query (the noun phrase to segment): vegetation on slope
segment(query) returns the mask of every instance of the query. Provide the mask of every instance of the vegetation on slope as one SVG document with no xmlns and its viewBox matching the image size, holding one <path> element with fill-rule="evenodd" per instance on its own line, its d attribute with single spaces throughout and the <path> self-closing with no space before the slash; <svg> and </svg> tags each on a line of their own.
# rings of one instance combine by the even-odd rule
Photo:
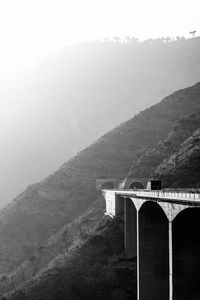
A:
<svg viewBox="0 0 200 300">
<path fill-rule="evenodd" d="M 94 205 L 100 193 L 96 191 L 95 180 L 99 178 L 122 178 L 126 176 L 131 165 L 136 165 L 138 160 L 142 153 L 153 150 L 158 143 L 164 141 L 172 130 L 176 123 L 188 115 L 200 109 L 200 84 L 198 83 L 192 87 L 176 92 L 163 100 L 158 104 L 142 112 L 132 119 L 124 123 L 99 139 L 98 141 L 80 153 L 43 181 L 27 188 L 27 190 L 16 198 L 14 202 L 3 210 L 0 215 L 0 255 L 1 259 L 0 264 L 2 274 L 11 270 L 20 264 L 26 259 L 51 236 L 52 230 L 57 231 L 63 226 L 68 224 L 81 215 Z"/>
<path fill-rule="evenodd" d="M 168 158 L 161 163 L 156 170 L 156 174 L 164 181 L 166 186 L 182 188 L 200 188 L 200 181 L 199 177 L 200 173 L 200 126 L 187 140 L 183 142 L 180 148 Z"/>
<path fill-rule="evenodd" d="M 168 177 L 174 180 L 173 186 L 181 184 L 182 176 L 179 176 L 179 182 L 169 174 L 168 175 L 169 168 L 166 168 L 166 163 L 168 160 L 171 161 L 171 156 L 174 157 L 176 152 L 180 149 L 181 145 L 189 138 L 193 135 L 194 132 L 200 128 L 200 111 L 196 111 L 190 115 L 188 115 L 177 122 L 169 133 L 167 137 L 164 141 L 160 141 L 155 147 L 155 148 L 151 150 L 144 154 L 138 159 L 137 164 L 134 169 L 134 174 L 138 176 L 154 177 L 162 177 L 164 180 L 164 173 L 166 178 Z M 188 184 L 193 184 L 193 183 L 188 175 Z M 170 182 L 164 184 L 168 186 L 172 184 L 172 181 Z M 173 165 L 175 168 L 175 159 Z M 186 184 L 182 181 L 182 185 Z"/>
<path fill-rule="evenodd" d="M 27 283 L 27 281 L 38 274 L 42 269 L 46 268 L 47 265 L 51 265 L 53 260 L 57 257 L 64 256 L 68 252 L 84 243 L 87 238 L 94 232 L 97 226 L 99 221 L 104 215 L 102 208 L 104 204 L 100 196 L 95 205 L 84 214 L 83 214 L 72 222 L 62 227 L 59 231 L 53 230 L 49 239 L 42 244 L 36 250 L 33 254 L 26 259 L 23 263 L 8 274 L 0 276 L 0 297 L 7 292 L 17 288 L 18 286 L 22 286 Z"/>
<path fill-rule="evenodd" d="M 95 299 L 104 300 L 108 299 L 113 300 L 123 300 L 136 299 L 136 267 L 135 262 L 126 262 L 123 258 L 123 221 L 119 219 L 111 220 L 104 217 L 99 223 L 94 234 L 89 237 L 82 246 L 75 249 L 63 257 L 55 260 L 53 266 L 39 274 L 38 276 L 26 283 L 25 287 L 17 290 L 13 293 L 3 297 L 3 299 L 15 300 L 19 299 L 28 300 L 59 300 L 63 299 L 78 300 L 90 300 Z"/>
</svg>

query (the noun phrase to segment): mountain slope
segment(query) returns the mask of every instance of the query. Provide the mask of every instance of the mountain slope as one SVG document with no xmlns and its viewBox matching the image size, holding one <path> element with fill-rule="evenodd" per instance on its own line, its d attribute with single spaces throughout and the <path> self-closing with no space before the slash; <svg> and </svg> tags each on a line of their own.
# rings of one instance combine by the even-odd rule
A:
<svg viewBox="0 0 200 300">
<path fill-rule="evenodd" d="M 103 203 L 101 197 L 98 202 L 98 209 L 93 204 L 93 209 L 79 219 L 79 225 L 96 223 L 93 230 L 89 229 L 89 233 L 81 241 L 79 237 L 76 243 L 77 248 L 70 252 L 68 245 L 61 257 L 58 251 L 50 257 L 54 259 L 46 270 L 41 270 L 39 274 L 28 281 L 27 276 L 32 277 L 26 273 L 30 272 L 30 265 L 35 269 L 35 264 L 28 262 L 19 268 L 19 270 L 9 275 L 10 289 L 13 290 L 12 283 L 19 282 L 20 272 L 22 268 L 27 280 L 25 287 L 21 286 L 21 288 L 11 292 L 7 298 L 10 300 L 18 299 L 19 296 L 25 299 L 38 299 L 42 298 L 47 299 L 51 293 L 52 300 L 62 299 L 67 296 L 71 299 L 104 299 L 123 300 L 136 299 L 136 266 L 134 261 L 125 261 L 123 254 L 123 227 L 122 220 L 114 219 L 114 222 L 108 223 L 103 219 L 99 222 L 102 214 L 102 208 L 99 204 Z M 165 186 L 183 188 L 200 187 L 199 173 L 200 149 L 200 110 L 195 112 L 182 118 L 176 123 L 168 134 L 167 138 L 160 142 L 150 151 L 139 158 L 133 172 L 140 176 L 148 175 L 159 177 L 162 179 Z M 34 256 L 37 257 L 37 264 L 40 264 L 40 270 L 45 265 L 43 261 L 49 261 L 49 245 L 43 249 L 40 255 L 38 250 Z M 8 290 L 4 281 L 0 286 L 0 289 Z M 70 235 L 68 234 L 65 242 L 70 245 Z M 58 248 L 59 232 L 56 236 L 56 248 Z M 69 228 L 77 227 L 77 222 L 73 222 Z M 78 234 L 73 231 L 74 240 Z M 65 233 L 68 227 L 67 225 L 64 230 Z M 98 222 L 94 221 L 97 217 Z"/>
<path fill-rule="evenodd" d="M 168 158 L 167 158 L 160 164 L 156 170 L 157 176 L 161 178 L 165 183 L 165 185 L 172 187 L 185 188 L 196 188 L 194 187 L 200 188 L 200 164 L 199 166 L 200 158 L 200 125 L 199 128 L 183 143 L 179 149 Z"/>
<path fill-rule="evenodd" d="M 126 176 L 131 165 L 136 165 L 139 158 L 143 152 L 153 150 L 158 143 L 164 141 L 172 130 L 178 121 L 200 109 L 200 82 L 192 87 L 181 90 L 165 98 L 158 104 L 142 112 L 132 119 L 124 123 L 99 139 L 96 143 L 87 148 L 72 159 L 43 181 L 27 188 L 23 193 L 16 198 L 14 202 L 1 211 L 0 218 L 1 225 L 0 230 L 0 265 L 2 273 L 9 271 L 21 263 L 27 258 L 50 237 L 52 230 L 57 231 L 64 225 L 69 223 L 92 207 L 96 201 L 102 201 L 99 197 L 99 192 L 95 188 L 95 180 L 99 178 L 122 178 Z"/>
<path fill-rule="evenodd" d="M 85 43 L 67 48 L 42 62 L 14 80 L 14 83 L 9 83 L 8 90 L 0 95 L 4 104 L 0 112 L 1 162 L 0 199 L 0 205 L 17 195 L 29 184 L 39 180 L 52 172 L 62 163 L 93 142 L 101 135 L 128 119 L 141 110 L 157 102 L 177 89 L 184 88 L 198 81 L 200 77 L 200 38 L 181 40 L 171 43 L 162 43 L 158 41 L 121 43 L 112 42 L 92 43 Z M 4 106 L 8 108 L 4 111 Z"/>
<path fill-rule="evenodd" d="M 179 120 L 168 134 L 167 138 L 163 141 L 158 143 L 153 149 L 149 151 L 149 150 L 139 157 L 137 163 L 134 167 L 134 172 L 135 176 L 144 177 L 160 177 L 166 173 L 166 178 L 172 178 L 168 172 L 168 168 L 165 169 L 167 160 L 171 160 L 171 156 L 175 156 L 177 151 L 181 151 L 180 149 L 183 143 L 194 134 L 194 132 L 200 128 L 200 111 L 197 110 L 193 113 L 186 116 Z M 174 183 L 180 184 L 183 178 L 180 175 L 179 179 L 179 183 L 177 181 L 177 177 Z M 192 185 L 191 179 L 187 182 Z M 161 173 L 163 169 L 163 174 Z M 186 184 L 182 182 L 183 185 Z M 170 185 L 173 183 L 171 182 Z"/>
<path fill-rule="evenodd" d="M 27 299 L 31 300 L 48 299 L 56 300 L 60 299 L 81 300 L 99 299 L 124 300 L 136 299 L 136 262 L 125 262 L 122 255 L 123 251 L 123 226 L 122 221 L 117 219 L 110 221 L 105 218 L 98 225 L 94 234 L 89 237 L 81 246 L 68 253 L 64 256 L 60 256 L 53 262 L 52 266 L 42 272 L 36 277 L 26 283 L 26 286 L 6 296 L 6 299 Z"/>
</svg>

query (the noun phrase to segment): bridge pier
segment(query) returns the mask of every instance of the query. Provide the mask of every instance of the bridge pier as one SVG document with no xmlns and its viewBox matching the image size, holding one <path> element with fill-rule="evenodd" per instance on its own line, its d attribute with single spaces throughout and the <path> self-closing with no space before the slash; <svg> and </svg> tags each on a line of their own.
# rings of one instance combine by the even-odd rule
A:
<svg viewBox="0 0 200 300">
<path fill-rule="evenodd" d="M 131 199 L 129 198 L 124 198 L 124 202 L 125 208 L 124 210 L 125 214 L 124 220 L 125 230 L 125 254 L 128 259 L 131 258 L 137 257 L 137 211 Z"/>
<path fill-rule="evenodd" d="M 131 258 L 137 256 L 137 300 L 195 300 L 200 299 L 200 234 L 195 230 L 200 230 L 200 195 L 172 193 L 138 191 L 118 190 L 120 191 L 104 192 L 108 210 L 108 214 L 115 216 L 124 213 L 125 235 L 125 253 L 127 258 Z"/>
<path fill-rule="evenodd" d="M 137 208 L 137 300 L 140 300 L 140 263 L 139 259 L 140 257 L 139 252 L 140 254 L 139 250 L 140 252 L 139 241 L 139 228 L 140 230 L 139 225 L 139 212 Z"/>
<path fill-rule="evenodd" d="M 169 242 L 169 300 L 173 300 L 173 252 L 172 235 L 172 221 L 169 220 L 168 223 Z"/>
</svg>

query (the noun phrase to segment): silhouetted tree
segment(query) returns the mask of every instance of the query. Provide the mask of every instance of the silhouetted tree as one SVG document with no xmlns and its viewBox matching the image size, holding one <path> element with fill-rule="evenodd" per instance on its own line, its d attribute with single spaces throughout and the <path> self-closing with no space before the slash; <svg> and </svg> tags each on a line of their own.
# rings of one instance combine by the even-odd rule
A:
<svg viewBox="0 0 200 300">
<path fill-rule="evenodd" d="M 121 41 L 120 37 L 118 36 L 114 36 L 113 39 L 116 43 L 120 43 Z"/>
<path fill-rule="evenodd" d="M 139 40 L 137 38 L 133 37 L 131 37 L 131 39 L 130 43 L 133 44 L 138 44 L 139 42 Z"/>
<path fill-rule="evenodd" d="M 131 41 L 131 37 L 130 36 L 126 36 L 124 40 L 125 43 L 129 44 Z"/>
<path fill-rule="evenodd" d="M 194 37 L 197 31 L 195 30 L 191 31 L 190 30 L 190 34 L 193 36 L 191 37 Z"/>
</svg>

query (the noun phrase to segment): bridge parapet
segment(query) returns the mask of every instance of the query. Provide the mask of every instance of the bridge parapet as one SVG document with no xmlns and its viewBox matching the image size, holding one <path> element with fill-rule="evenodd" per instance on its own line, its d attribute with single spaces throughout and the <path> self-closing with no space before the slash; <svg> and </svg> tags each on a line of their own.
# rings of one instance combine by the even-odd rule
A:
<svg viewBox="0 0 200 300">
<path fill-rule="evenodd" d="M 162 191 L 138 191 L 135 193 L 137 198 L 137 196 L 147 198 L 154 198 L 170 200 L 174 200 L 191 201 L 200 201 L 200 194 L 198 193 L 189 193 L 172 191 L 168 192 L 164 191 L 160 190 Z"/>
<path fill-rule="evenodd" d="M 106 214 L 112 217 L 119 215 L 122 211 L 122 201 L 119 199 L 131 198 L 137 210 L 139 210 L 142 205 L 147 201 L 156 201 L 162 208 L 166 214 L 169 220 L 173 220 L 177 214 L 188 207 L 199 206 L 200 208 L 200 194 L 192 192 L 179 192 L 170 190 L 170 191 L 161 190 L 159 191 L 137 190 L 103 190 L 103 194 L 106 201 Z"/>
</svg>

